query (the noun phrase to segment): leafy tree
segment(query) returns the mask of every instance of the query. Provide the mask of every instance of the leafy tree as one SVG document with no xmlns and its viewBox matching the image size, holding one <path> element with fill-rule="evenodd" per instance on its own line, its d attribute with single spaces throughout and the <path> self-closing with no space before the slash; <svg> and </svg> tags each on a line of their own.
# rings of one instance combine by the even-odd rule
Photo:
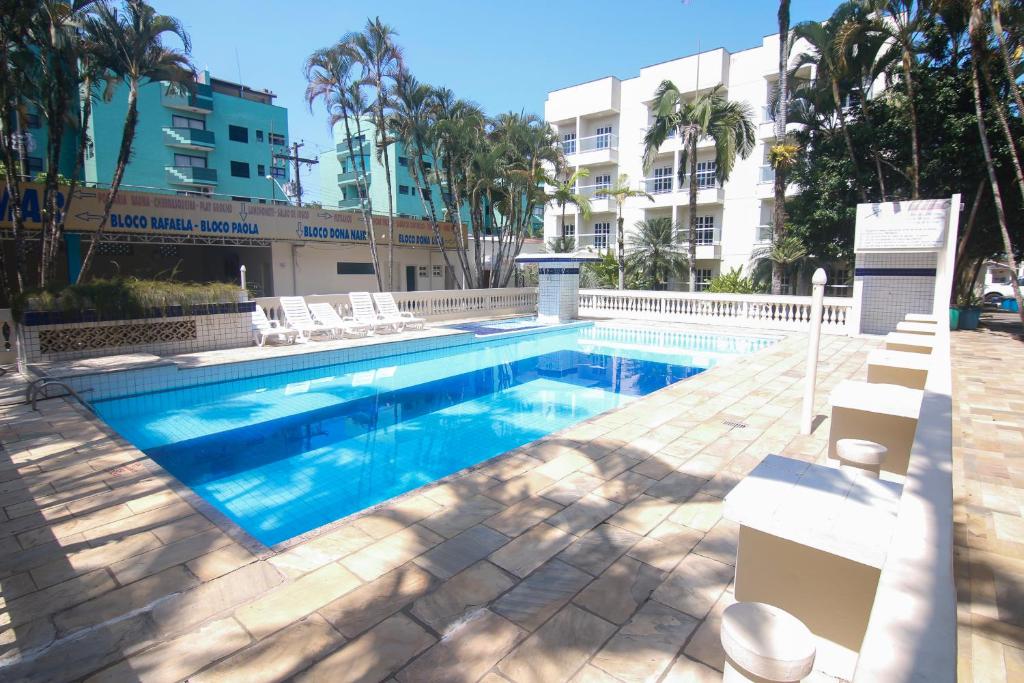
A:
<svg viewBox="0 0 1024 683">
<path fill-rule="evenodd" d="M 765 288 L 754 282 L 753 278 L 743 275 L 741 266 L 732 269 L 727 273 L 721 274 L 713 278 L 709 283 L 707 291 L 713 293 L 725 293 L 746 294 L 763 293 Z"/>
<path fill-rule="evenodd" d="M 618 249 L 617 253 L 618 269 L 617 285 L 620 290 L 625 289 L 626 262 L 625 255 L 623 207 L 626 200 L 632 198 L 643 197 L 653 202 L 655 197 L 642 190 L 634 189 L 630 186 L 627 174 L 621 174 L 614 185 L 610 187 L 598 189 L 596 195 L 614 198 L 617 209 L 617 241 Z"/>
<path fill-rule="evenodd" d="M 637 232 L 630 235 L 627 259 L 627 268 L 649 282 L 654 289 L 663 289 L 670 278 L 684 276 L 690 262 L 686 254 L 675 240 L 675 232 L 672 220 L 664 216 L 636 222 Z"/>
</svg>

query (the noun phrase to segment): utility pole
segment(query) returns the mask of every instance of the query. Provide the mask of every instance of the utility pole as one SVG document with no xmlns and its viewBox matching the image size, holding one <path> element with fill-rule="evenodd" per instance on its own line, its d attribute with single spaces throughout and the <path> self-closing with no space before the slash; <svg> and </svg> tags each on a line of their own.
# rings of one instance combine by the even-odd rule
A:
<svg viewBox="0 0 1024 683">
<path fill-rule="evenodd" d="M 275 159 L 288 161 L 294 163 L 294 171 L 295 197 L 297 206 L 302 206 L 302 188 L 300 172 L 300 163 L 313 164 L 318 164 L 318 159 L 303 158 L 299 156 L 299 149 L 304 146 L 304 142 L 293 142 L 291 146 L 292 151 L 291 154 L 281 153 L 275 153 L 271 156 Z"/>
</svg>

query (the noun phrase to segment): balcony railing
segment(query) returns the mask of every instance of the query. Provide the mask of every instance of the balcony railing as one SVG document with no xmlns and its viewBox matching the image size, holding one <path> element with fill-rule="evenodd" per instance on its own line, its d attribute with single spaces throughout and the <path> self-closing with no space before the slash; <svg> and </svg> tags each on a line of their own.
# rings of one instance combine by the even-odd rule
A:
<svg viewBox="0 0 1024 683">
<path fill-rule="evenodd" d="M 643 179 L 643 190 L 653 195 L 670 193 L 673 191 L 675 178 L 671 175 L 667 176 L 663 176 L 647 178 Z"/>
<path fill-rule="evenodd" d="M 772 107 L 768 106 L 762 106 L 762 118 L 761 123 L 767 124 L 775 122 L 775 115 Z"/>
<path fill-rule="evenodd" d="M 610 198 L 606 195 L 598 193 L 601 190 L 605 190 L 610 189 L 611 185 L 609 184 L 593 184 L 591 185 L 581 185 L 577 187 L 577 192 L 583 196 L 593 199 L 603 199 Z"/>
<path fill-rule="evenodd" d="M 181 127 L 169 127 L 163 129 L 165 145 L 190 149 L 201 150 L 207 150 L 212 149 L 215 145 L 215 137 L 214 132 L 209 130 Z"/>
<path fill-rule="evenodd" d="M 769 164 L 765 164 L 760 167 L 759 172 L 759 184 L 769 184 L 774 183 L 775 177 L 775 169 Z"/>
<path fill-rule="evenodd" d="M 166 173 L 166 179 L 168 183 L 182 185 L 213 185 L 217 183 L 217 169 L 198 166 L 169 166 L 165 167 Z"/>
<path fill-rule="evenodd" d="M 605 150 L 614 150 L 618 148 L 617 135 L 610 133 L 596 135 L 580 138 L 573 140 L 564 140 L 559 143 L 562 148 L 564 153 L 568 155 L 587 152 Z"/>
<path fill-rule="evenodd" d="M 356 154 L 367 154 L 371 143 L 367 138 L 362 141 L 353 140 L 352 145 L 352 151 Z M 349 146 L 348 142 L 344 141 L 336 145 L 336 153 L 340 156 L 345 156 L 349 155 Z"/>
<path fill-rule="evenodd" d="M 162 104 L 167 107 L 200 113 L 208 113 L 213 111 L 214 105 L 212 86 L 208 84 L 196 83 L 194 93 L 180 94 L 169 92 L 164 84 L 163 87 Z"/>
<path fill-rule="evenodd" d="M 773 237 L 773 226 L 770 224 L 763 224 L 756 227 L 756 242 L 762 243 L 771 242 Z"/>
<path fill-rule="evenodd" d="M 364 175 L 359 171 L 352 170 L 354 171 L 346 171 L 337 174 L 337 183 L 340 185 L 354 183 Z"/>
</svg>

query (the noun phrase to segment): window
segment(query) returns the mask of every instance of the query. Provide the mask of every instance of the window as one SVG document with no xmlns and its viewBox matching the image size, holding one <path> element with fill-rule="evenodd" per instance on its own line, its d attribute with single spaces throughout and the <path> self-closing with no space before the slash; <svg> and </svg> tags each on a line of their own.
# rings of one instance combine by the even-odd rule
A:
<svg viewBox="0 0 1024 683">
<path fill-rule="evenodd" d="M 399 165 L 404 167 L 408 167 L 408 158 L 403 156 L 399 156 L 398 159 L 398 163 Z"/>
<path fill-rule="evenodd" d="M 611 186 L 611 175 L 599 175 L 594 177 L 594 185 L 595 189 L 610 188 Z"/>
<path fill-rule="evenodd" d="M 206 130 L 206 125 L 204 120 L 178 115 L 172 115 L 172 127 L 179 128 L 187 128 L 199 130 Z"/>
<path fill-rule="evenodd" d="M 608 222 L 594 223 L 594 247 L 601 249 L 607 248 L 608 244 L 608 237 L 610 233 L 611 224 Z"/>
<path fill-rule="evenodd" d="M 350 262 L 337 262 L 337 275 L 374 275 L 373 263 Z"/>
<path fill-rule="evenodd" d="M 603 127 L 597 127 L 596 132 L 595 149 L 606 149 L 610 147 L 612 130 L 612 126 L 607 126 Z"/>
<path fill-rule="evenodd" d="M 563 224 L 562 233 L 563 237 L 574 238 L 576 233 L 575 225 L 571 223 Z"/>
<path fill-rule="evenodd" d="M 832 285 L 834 286 L 843 285 L 847 285 L 850 281 L 850 273 L 848 269 L 837 269 L 834 274 Z"/>
<path fill-rule="evenodd" d="M 419 265 L 421 266 L 418 266 L 418 276 L 421 278 L 426 278 L 427 276 L 427 266 L 423 265 Z"/>
<path fill-rule="evenodd" d="M 264 140 L 264 132 L 261 130 L 257 129 L 255 132 L 255 137 L 257 142 L 263 142 Z"/>
<path fill-rule="evenodd" d="M 717 186 L 717 162 L 713 161 L 705 161 L 697 163 L 697 184 L 699 189 L 713 188 Z"/>
<path fill-rule="evenodd" d="M 400 195 L 408 195 L 410 194 L 410 190 L 409 186 L 404 185 L 400 185 L 399 184 L 398 189 Z"/>
<path fill-rule="evenodd" d="M 422 163 L 424 171 L 424 172 L 428 173 L 432 171 L 432 165 L 430 161 L 428 161 L 424 160 Z"/>
<path fill-rule="evenodd" d="M 426 200 L 432 200 L 432 193 L 430 187 L 426 188 L 422 188 L 420 191 L 422 198 Z"/>
<path fill-rule="evenodd" d="M 441 265 L 432 265 L 432 278 L 441 278 L 443 274 L 442 267 Z"/>
<path fill-rule="evenodd" d="M 248 143 L 248 129 L 244 127 L 232 125 L 229 125 L 229 139 L 232 141 L 244 143 Z"/>
<path fill-rule="evenodd" d="M 781 277 L 782 290 L 782 294 L 790 294 L 790 289 L 791 279 L 789 273 L 784 273 Z"/>
<path fill-rule="evenodd" d="M 27 168 L 29 176 L 35 176 L 35 175 L 43 172 L 43 160 L 39 157 L 26 157 Z"/>
<path fill-rule="evenodd" d="M 251 198 L 242 196 L 232 196 L 231 199 L 232 201 L 249 203 L 251 202 Z"/>
<path fill-rule="evenodd" d="M 713 278 L 712 269 L 708 268 L 697 268 L 695 271 L 695 283 L 696 291 L 705 291 L 708 287 L 712 278 Z"/>
<path fill-rule="evenodd" d="M 696 221 L 696 245 L 710 245 L 714 244 L 715 238 L 714 216 L 697 216 Z"/>
<path fill-rule="evenodd" d="M 285 140 L 285 136 L 281 134 L 269 132 L 267 135 L 268 137 L 268 143 L 271 145 L 282 146 L 286 144 Z"/>
<path fill-rule="evenodd" d="M 576 140 L 577 136 L 575 132 L 563 134 L 562 147 L 565 154 L 575 154 L 576 150 Z"/>
<path fill-rule="evenodd" d="M 266 175 L 266 172 L 265 165 L 261 164 L 257 164 L 257 177 L 262 178 Z"/>
<path fill-rule="evenodd" d="M 174 156 L 174 166 L 195 167 L 207 168 L 207 158 L 202 156 L 182 154 L 176 154 Z"/>
<path fill-rule="evenodd" d="M 667 193 L 672 191 L 673 187 L 672 167 L 668 166 L 654 169 L 654 177 L 651 190 L 653 194 Z"/>
<path fill-rule="evenodd" d="M 270 170 L 270 175 L 275 178 L 280 179 L 284 179 L 286 176 L 286 171 L 285 167 L 281 166 L 272 166 Z"/>
<path fill-rule="evenodd" d="M 230 161 L 231 175 L 234 177 L 242 177 L 246 178 L 250 177 L 250 173 L 249 164 L 246 162 Z"/>
</svg>

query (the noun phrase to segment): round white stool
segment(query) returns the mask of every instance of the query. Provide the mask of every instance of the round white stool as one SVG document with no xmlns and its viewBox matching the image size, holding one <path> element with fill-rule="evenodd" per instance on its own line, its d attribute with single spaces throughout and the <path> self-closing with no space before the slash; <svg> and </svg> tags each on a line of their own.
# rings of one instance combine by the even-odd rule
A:
<svg viewBox="0 0 1024 683">
<path fill-rule="evenodd" d="M 816 653 L 814 637 L 806 626 L 798 619 L 784 610 L 764 603 L 740 602 L 729 606 L 723 613 L 721 628 L 721 639 L 726 655 L 723 683 L 737 683 L 743 681 L 793 682 L 802 680 L 811 673 Z"/>
<path fill-rule="evenodd" d="M 857 472 L 875 478 L 879 478 L 881 466 L 887 454 L 887 447 L 871 441 L 860 439 L 841 439 L 836 442 L 836 451 L 840 464 L 840 468 Z"/>
</svg>

